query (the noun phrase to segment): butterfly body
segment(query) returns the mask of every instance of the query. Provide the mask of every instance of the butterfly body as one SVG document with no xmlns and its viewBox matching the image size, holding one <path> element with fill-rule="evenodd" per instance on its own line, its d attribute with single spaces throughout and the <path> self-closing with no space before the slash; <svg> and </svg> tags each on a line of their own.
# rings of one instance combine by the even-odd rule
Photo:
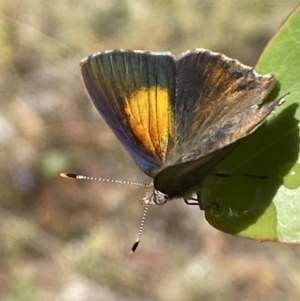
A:
<svg viewBox="0 0 300 301">
<path fill-rule="evenodd" d="M 94 105 L 139 167 L 149 176 L 153 178 L 153 184 L 144 199 L 145 203 L 161 204 L 176 198 L 190 198 L 195 192 L 200 199 L 201 185 L 206 176 L 212 173 L 221 160 L 233 149 L 235 142 L 250 134 L 260 126 L 271 112 L 279 105 L 280 99 L 270 103 L 262 103 L 277 82 L 272 75 L 259 75 L 251 68 L 223 55 L 202 48 L 185 53 L 178 59 L 168 52 L 156 53 L 137 51 L 118 50 L 99 53 L 85 58 L 81 64 L 83 80 Z"/>
</svg>

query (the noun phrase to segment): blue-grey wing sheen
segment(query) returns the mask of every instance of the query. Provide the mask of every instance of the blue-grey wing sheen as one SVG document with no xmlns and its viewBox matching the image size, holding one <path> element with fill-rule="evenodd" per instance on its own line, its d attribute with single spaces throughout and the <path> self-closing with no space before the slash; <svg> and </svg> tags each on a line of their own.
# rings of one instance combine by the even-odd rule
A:
<svg viewBox="0 0 300 301">
<path fill-rule="evenodd" d="M 175 100 L 176 78 L 176 65 L 173 56 L 168 53 L 150 53 L 134 51 L 108 51 L 90 56 L 83 60 L 81 64 L 82 75 L 87 90 L 94 104 L 101 115 L 136 163 L 147 175 L 153 177 L 164 161 L 173 145 L 174 133 L 174 112 L 173 108 Z"/>
</svg>

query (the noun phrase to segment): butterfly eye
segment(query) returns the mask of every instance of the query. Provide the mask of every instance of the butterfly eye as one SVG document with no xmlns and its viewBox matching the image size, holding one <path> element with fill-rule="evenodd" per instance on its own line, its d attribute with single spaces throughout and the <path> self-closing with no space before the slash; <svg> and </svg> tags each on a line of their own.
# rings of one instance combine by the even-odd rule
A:
<svg viewBox="0 0 300 301">
<path fill-rule="evenodd" d="M 191 189 L 191 185 L 190 187 L 189 183 L 181 183 L 181 185 L 178 185 L 177 194 L 183 196 L 181 195 L 186 195 Z"/>
<path fill-rule="evenodd" d="M 186 185 L 185 187 L 184 185 L 184 190 L 187 191 L 191 190 L 190 189 L 190 187 Z"/>
</svg>

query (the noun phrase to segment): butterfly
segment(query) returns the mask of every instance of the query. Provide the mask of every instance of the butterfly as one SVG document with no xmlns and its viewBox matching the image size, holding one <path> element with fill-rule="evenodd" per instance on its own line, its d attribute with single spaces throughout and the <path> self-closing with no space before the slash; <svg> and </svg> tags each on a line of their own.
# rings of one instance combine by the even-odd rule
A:
<svg viewBox="0 0 300 301">
<path fill-rule="evenodd" d="M 273 75 L 259 75 L 252 68 L 224 55 L 204 49 L 196 49 L 182 54 L 178 59 L 168 52 L 151 52 L 124 50 L 105 51 L 91 55 L 81 61 L 81 70 L 84 84 L 96 108 L 135 162 L 145 174 L 153 179 L 143 200 L 145 204 L 163 204 L 173 199 L 182 198 L 188 203 L 195 201 L 203 209 L 207 208 L 201 197 L 201 187 L 205 178 L 213 173 L 220 161 L 230 153 L 238 140 L 251 134 L 265 121 L 267 117 L 283 100 L 279 99 L 272 102 L 263 102 L 277 82 Z"/>
</svg>

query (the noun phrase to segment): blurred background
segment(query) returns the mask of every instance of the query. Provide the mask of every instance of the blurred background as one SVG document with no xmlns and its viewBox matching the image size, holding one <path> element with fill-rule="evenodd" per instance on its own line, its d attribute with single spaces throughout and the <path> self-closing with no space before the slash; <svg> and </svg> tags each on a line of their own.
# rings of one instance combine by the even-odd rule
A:
<svg viewBox="0 0 300 301">
<path fill-rule="evenodd" d="M 148 300 L 187 300 L 300 300 L 300 246 L 255 242 L 221 233 L 208 225 L 199 209 L 179 201 L 152 208 L 148 214 L 141 243 L 134 257 L 128 254 L 138 232 L 143 208 L 138 202 L 144 195 L 144 189 L 139 187 L 63 179 L 59 177 L 59 172 L 72 172 L 105 178 L 143 182 L 147 185 L 150 180 L 137 168 L 96 111 L 86 93 L 80 76 L 79 61 L 87 55 L 109 49 L 138 49 L 156 51 L 168 50 L 177 55 L 189 49 L 202 47 L 223 53 L 253 66 L 270 38 L 299 1 L 293 0 L 224 0 L 220 1 L 200 0 L 122 0 L 45 0 L 9 1 L 1 0 L 0 5 L 0 161 L 0 301 L 45 301 Z"/>
</svg>

